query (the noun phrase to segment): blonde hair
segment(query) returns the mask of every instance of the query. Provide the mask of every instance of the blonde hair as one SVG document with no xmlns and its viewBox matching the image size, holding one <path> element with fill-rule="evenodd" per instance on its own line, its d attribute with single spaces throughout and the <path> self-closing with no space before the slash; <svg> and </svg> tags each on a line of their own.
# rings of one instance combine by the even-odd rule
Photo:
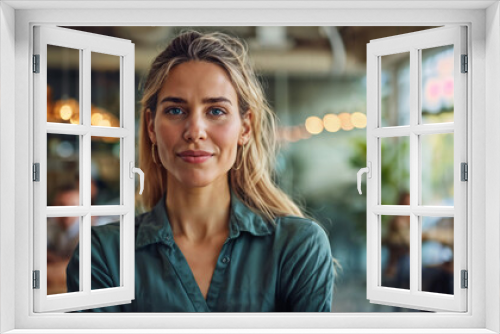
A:
<svg viewBox="0 0 500 334">
<path fill-rule="evenodd" d="M 203 34 L 199 32 L 190 30 L 178 35 L 154 60 L 143 86 L 143 91 L 139 140 L 140 166 L 145 175 L 145 187 L 141 198 L 143 207 L 148 211 L 156 204 L 166 190 L 167 171 L 161 164 L 157 165 L 152 158 L 152 143 L 148 135 L 146 113 L 150 111 L 153 121 L 156 114 L 157 98 L 163 83 L 174 66 L 191 61 L 209 62 L 220 66 L 226 71 L 237 93 L 239 113 L 243 117 L 251 109 L 251 137 L 244 147 L 238 146 L 235 164 L 239 169 L 231 168 L 229 175 L 229 182 L 232 190 L 248 207 L 261 214 L 268 222 L 274 222 L 275 217 L 291 215 L 305 217 L 301 209 L 280 189 L 274 183 L 272 177 L 274 170 L 277 145 L 275 135 L 275 116 L 265 98 L 262 87 L 249 61 L 247 45 L 227 34 L 216 32 Z M 160 161 L 156 153 L 156 161 Z"/>
<path fill-rule="evenodd" d="M 288 216 L 306 217 L 303 212 L 273 181 L 273 176 L 277 149 L 275 116 L 265 98 L 262 87 L 249 61 L 247 45 L 235 38 L 223 33 L 217 32 L 203 34 L 199 32 L 190 30 L 179 34 L 154 60 L 144 83 L 140 121 L 139 144 L 139 164 L 145 175 L 144 191 L 139 200 L 145 210 L 151 210 L 166 190 L 167 170 L 152 160 L 152 143 L 148 134 L 146 113 L 150 111 L 153 121 L 156 115 L 157 97 L 164 81 L 174 66 L 191 61 L 203 61 L 219 65 L 224 69 L 230 78 L 237 94 L 239 113 L 243 118 L 250 109 L 252 111 L 251 124 L 251 137 L 244 147 L 239 146 L 235 163 L 238 168 L 231 168 L 229 175 L 229 185 L 238 198 L 250 208 L 263 216 L 269 223 L 275 224 L 275 217 Z M 338 260 L 332 257 L 335 277 L 342 268 Z M 159 156 L 155 152 L 155 160 L 160 161 Z"/>
</svg>

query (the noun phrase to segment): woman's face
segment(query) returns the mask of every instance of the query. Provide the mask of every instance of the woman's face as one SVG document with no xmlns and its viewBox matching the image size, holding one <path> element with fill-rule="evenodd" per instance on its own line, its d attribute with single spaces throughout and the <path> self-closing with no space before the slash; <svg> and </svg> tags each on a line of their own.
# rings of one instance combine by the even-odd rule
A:
<svg viewBox="0 0 500 334">
<path fill-rule="evenodd" d="M 169 174 L 169 180 L 177 181 L 184 186 L 191 187 L 204 187 L 216 181 L 222 181 L 227 182 L 227 173 L 235 162 L 238 145 L 246 144 L 250 135 L 250 111 L 243 120 L 238 111 L 237 94 L 228 76 L 222 67 L 211 63 L 198 61 L 191 61 L 176 66 L 172 69 L 163 84 L 158 94 L 156 115 L 153 123 L 151 119 L 147 118 L 150 138 L 156 144 L 161 162 Z"/>
</svg>

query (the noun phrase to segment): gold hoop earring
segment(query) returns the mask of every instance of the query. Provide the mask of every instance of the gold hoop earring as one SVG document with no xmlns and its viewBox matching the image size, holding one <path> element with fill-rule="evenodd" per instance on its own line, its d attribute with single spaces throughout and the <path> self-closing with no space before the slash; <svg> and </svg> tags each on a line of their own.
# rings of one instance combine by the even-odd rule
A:
<svg viewBox="0 0 500 334">
<path fill-rule="evenodd" d="M 234 168 L 233 166 L 233 170 L 239 170 L 243 164 L 243 162 L 245 154 L 245 145 L 243 144 L 242 146 L 241 161 L 238 167 L 239 168 Z"/>
<path fill-rule="evenodd" d="M 152 155 L 152 159 L 155 164 L 158 165 L 158 164 L 155 157 L 155 143 L 152 143 L 152 149 L 151 147 Z"/>
</svg>

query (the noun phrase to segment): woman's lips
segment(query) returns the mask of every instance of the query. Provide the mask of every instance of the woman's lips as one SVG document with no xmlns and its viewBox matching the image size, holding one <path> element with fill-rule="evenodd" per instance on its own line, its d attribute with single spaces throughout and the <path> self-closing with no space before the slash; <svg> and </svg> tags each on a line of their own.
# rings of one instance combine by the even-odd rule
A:
<svg viewBox="0 0 500 334">
<path fill-rule="evenodd" d="M 212 157 L 211 155 L 197 156 L 186 156 L 188 155 L 183 156 L 179 155 L 180 158 L 184 161 L 190 163 L 202 163 L 206 161 Z"/>
</svg>

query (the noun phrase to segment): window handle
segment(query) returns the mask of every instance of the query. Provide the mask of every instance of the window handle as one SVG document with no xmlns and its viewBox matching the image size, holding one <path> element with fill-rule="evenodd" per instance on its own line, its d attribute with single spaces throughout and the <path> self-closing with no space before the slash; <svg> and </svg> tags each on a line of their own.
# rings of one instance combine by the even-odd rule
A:
<svg viewBox="0 0 500 334">
<path fill-rule="evenodd" d="M 134 163 L 132 160 L 129 164 L 129 177 L 132 179 L 134 179 L 134 173 L 138 173 L 140 177 L 140 191 L 139 193 L 141 196 L 144 188 L 144 175 L 143 171 L 139 168 L 134 167 Z"/>
<path fill-rule="evenodd" d="M 371 178 L 371 162 L 368 162 L 368 167 L 363 168 L 358 171 L 357 174 L 357 187 L 359 194 L 362 194 L 361 187 L 361 178 L 363 173 L 367 173 L 368 174 L 367 177 L 370 178 Z"/>
</svg>

